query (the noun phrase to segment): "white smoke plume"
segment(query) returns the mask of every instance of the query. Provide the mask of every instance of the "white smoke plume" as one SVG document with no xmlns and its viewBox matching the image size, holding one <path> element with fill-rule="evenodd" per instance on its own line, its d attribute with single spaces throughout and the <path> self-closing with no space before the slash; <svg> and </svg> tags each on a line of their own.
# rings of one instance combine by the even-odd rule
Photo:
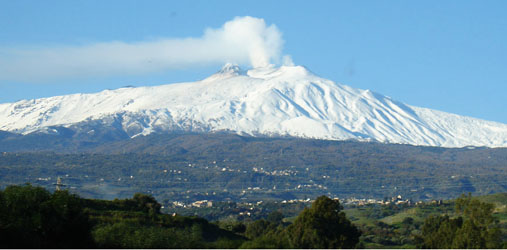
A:
<svg viewBox="0 0 507 250">
<path fill-rule="evenodd" d="M 283 44 L 281 33 L 275 25 L 267 26 L 263 19 L 245 16 L 247 17 L 237 17 L 217 29 L 207 28 L 201 38 L 175 38 L 129 43 L 118 41 L 98 43 L 81 46 L 68 46 L 29 48 L 0 48 L 0 80 L 17 81 L 41 81 L 91 76 L 111 76 L 125 74 L 143 74 L 174 69 L 180 69 L 227 62 L 239 64 L 248 64 L 253 67 L 262 67 L 280 61 L 280 56 Z"/>
</svg>

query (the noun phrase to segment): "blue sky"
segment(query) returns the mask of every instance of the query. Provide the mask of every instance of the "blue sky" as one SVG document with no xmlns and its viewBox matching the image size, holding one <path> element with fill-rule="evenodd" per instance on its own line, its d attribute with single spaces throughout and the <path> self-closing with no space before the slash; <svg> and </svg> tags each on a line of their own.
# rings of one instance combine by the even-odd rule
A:
<svg viewBox="0 0 507 250">
<path fill-rule="evenodd" d="M 207 28 L 218 30 L 227 22 L 238 16 L 250 16 L 264 19 L 267 27 L 275 24 L 284 41 L 280 55 L 290 55 L 295 64 L 305 66 L 318 75 L 353 87 L 372 90 L 408 104 L 500 122 L 507 123 L 507 14 L 507 1 L 451 1 L 258 1 L 112 1 L 76 1 L 18 1 L 1 0 L 0 5 L 0 68 L 18 64 L 6 54 L 13 50 L 76 47 L 104 43 L 134 44 L 169 39 L 201 38 Z M 115 73 L 103 74 L 81 70 L 81 74 L 49 79 L 39 79 L 23 67 L 15 77 L 0 77 L 0 103 L 81 92 L 93 92 L 130 85 L 140 86 L 199 80 L 217 71 L 223 63 L 214 62 L 189 64 L 178 68 L 171 67 L 153 72 L 130 74 Z M 97 55 L 96 62 L 105 60 Z"/>
</svg>

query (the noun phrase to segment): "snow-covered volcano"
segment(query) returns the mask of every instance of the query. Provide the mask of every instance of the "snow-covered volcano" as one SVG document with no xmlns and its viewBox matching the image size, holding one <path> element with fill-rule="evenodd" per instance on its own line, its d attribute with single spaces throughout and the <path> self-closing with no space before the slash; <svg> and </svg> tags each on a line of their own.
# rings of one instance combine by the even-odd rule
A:
<svg viewBox="0 0 507 250">
<path fill-rule="evenodd" d="M 90 94 L 75 94 L 0 104 L 0 130 L 25 134 L 37 131 L 51 132 L 55 126 L 74 128 L 106 125 L 110 126 L 114 124 L 132 137 L 156 132 L 185 131 L 210 132 L 215 131 L 228 131 L 240 134 L 279 136 L 293 136 L 307 138 L 338 140 L 354 139 L 407 144 L 451 147 L 476 146 L 507 147 L 507 124 L 493 122 L 407 105 L 368 90 L 357 89 L 318 77 L 302 66 L 290 66 L 258 68 L 245 71 L 234 65 L 226 65 L 221 71 L 201 81 L 172 84 L 150 87 L 123 88 Z"/>
</svg>

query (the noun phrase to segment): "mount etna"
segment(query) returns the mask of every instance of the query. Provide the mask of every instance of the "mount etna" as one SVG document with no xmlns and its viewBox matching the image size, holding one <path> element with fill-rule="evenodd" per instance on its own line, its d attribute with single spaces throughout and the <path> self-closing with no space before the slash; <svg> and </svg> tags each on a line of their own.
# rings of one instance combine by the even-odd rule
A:
<svg viewBox="0 0 507 250">
<path fill-rule="evenodd" d="M 107 128 L 116 136 L 132 138 L 154 133 L 189 132 L 228 132 L 241 135 L 278 137 L 285 136 L 314 139 L 371 141 L 428 146 L 453 147 L 476 146 L 507 147 L 507 125 L 408 105 L 368 90 L 357 89 L 318 77 L 302 66 L 261 67 L 243 71 L 237 66 L 229 64 L 217 73 L 201 81 L 148 87 L 129 87 L 89 94 L 75 94 L 0 104 L 0 130 L 25 135 L 36 133 L 55 134 L 73 133 L 85 137 L 92 137 Z"/>
<path fill-rule="evenodd" d="M 381 198 L 400 195 L 418 200 L 455 197 L 464 192 L 479 194 L 506 192 L 507 125 L 408 105 L 368 90 L 357 89 L 318 77 L 303 66 L 260 67 L 245 71 L 229 63 L 215 74 L 201 81 L 148 87 L 128 87 L 91 94 L 75 94 L 0 104 L 0 182 L 3 186 L 30 182 L 53 189 L 57 177 L 61 177 L 68 188 L 88 197 L 107 198 L 128 197 L 137 192 L 151 193 L 161 201 L 229 200 L 300 199 L 322 195 L 348 197 Z"/>
</svg>

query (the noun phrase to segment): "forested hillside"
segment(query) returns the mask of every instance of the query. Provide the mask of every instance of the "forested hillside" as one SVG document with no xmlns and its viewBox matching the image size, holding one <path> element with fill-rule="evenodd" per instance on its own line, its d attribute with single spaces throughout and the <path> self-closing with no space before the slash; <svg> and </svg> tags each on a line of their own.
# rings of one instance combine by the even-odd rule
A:
<svg viewBox="0 0 507 250">
<path fill-rule="evenodd" d="M 149 136 L 117 141 L 100 145 L 81 143 L 88 146 L 78 149 L 76 144 L 49 145 L 30 152 L 6 152 L 0 155 L 0 182 L 3 186 L 28 182 L 52 188 L 58 176 L 72 190 L 87 197 L 102 198 L 128 197 L 139 191 L 152 193 L 161 202 L 208 200 L 218 201 L 303 199 L 321 194 L 343 198 L 351 197 L 380 199 L 400 195 L 415 201 L 450 198 L 469 192 L 478 195 L 507 191 L 507 148 L 463 148 L 459 149 L 345 141 L 308 140 L 289 138 L 257 138 L 226 134 L 173 134 L 164 136 Z M 65 147 L 64 153 L 54 150 Z"/>
</svg>

